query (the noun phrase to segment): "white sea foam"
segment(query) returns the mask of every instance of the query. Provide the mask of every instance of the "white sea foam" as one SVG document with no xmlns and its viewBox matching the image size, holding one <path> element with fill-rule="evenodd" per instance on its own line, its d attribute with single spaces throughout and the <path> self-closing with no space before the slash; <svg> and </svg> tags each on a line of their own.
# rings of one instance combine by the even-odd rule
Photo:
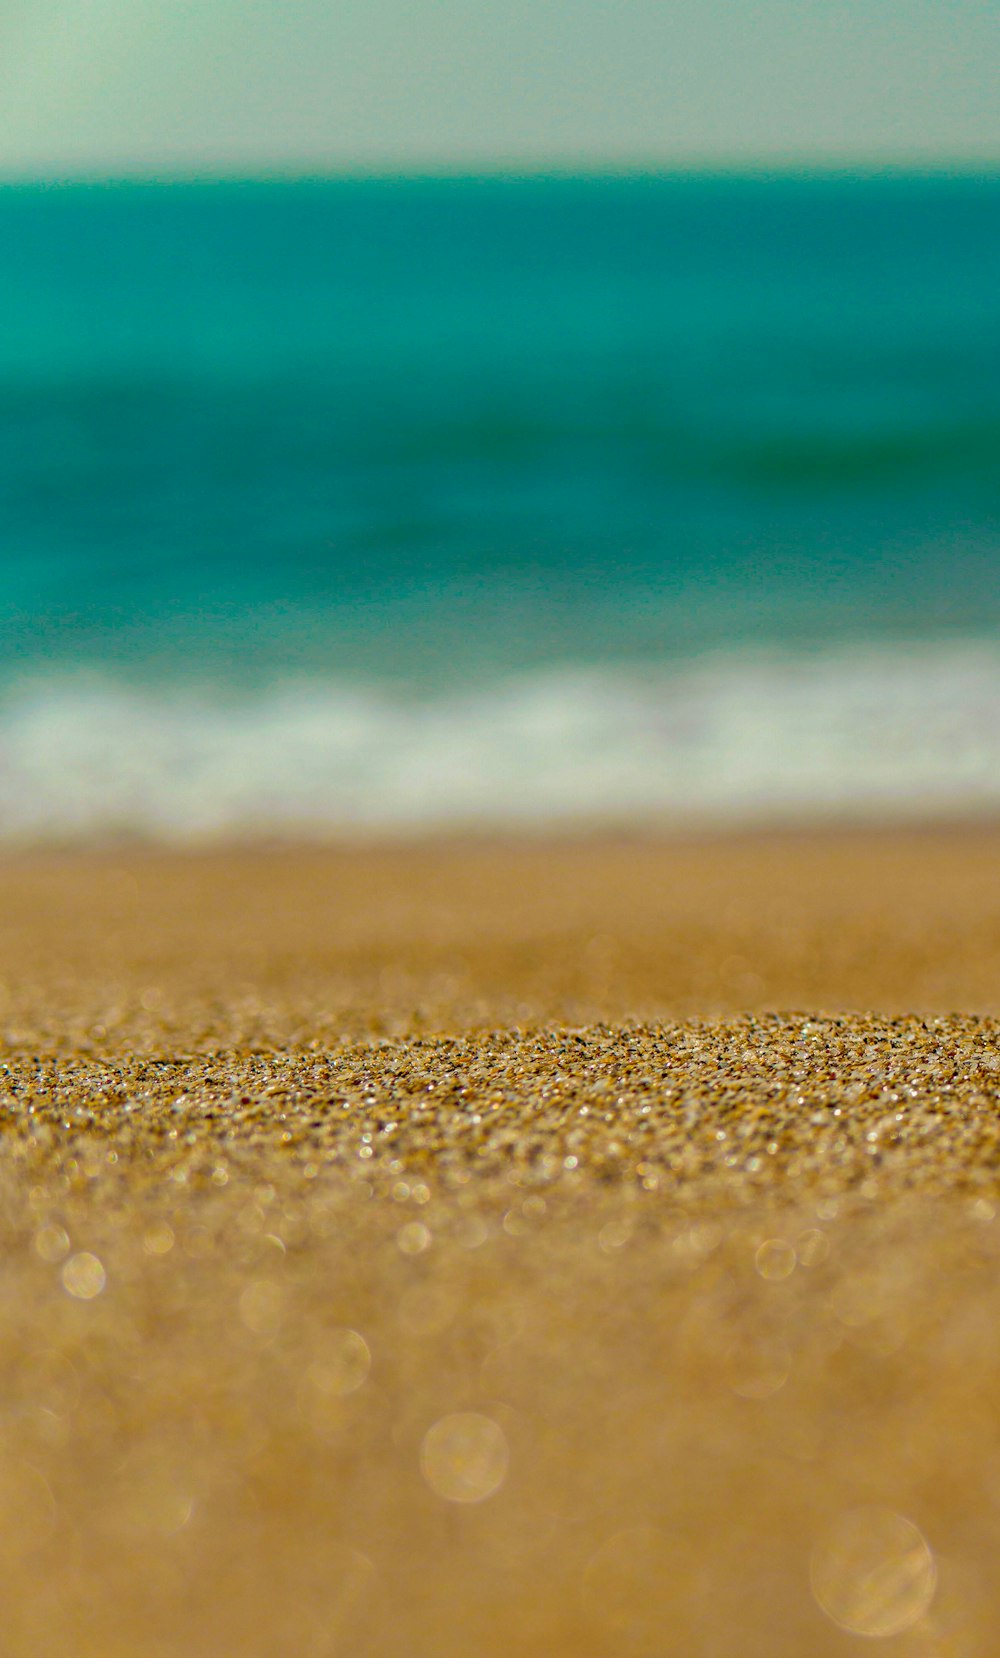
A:
<svg viewBox="0 0 1000 1658">
<path fill-rule="evenodd" d="M 816 652 L 809 657 L 719 656 L 667 670 L 561 669 L 461 694 L 422 699 L 314 680 L 283 683 L 243 696 L 136 688 L 92 677 L 37 678 L 9 687 L 0 700 L 0 839 L 8 843 L 101 838 L 126 833 L 182 843 L 223 837 L 530 825 L 809 821 L 935 816 L 1000 810 L 1000 645 L 955 644 Z"/>
</svg>

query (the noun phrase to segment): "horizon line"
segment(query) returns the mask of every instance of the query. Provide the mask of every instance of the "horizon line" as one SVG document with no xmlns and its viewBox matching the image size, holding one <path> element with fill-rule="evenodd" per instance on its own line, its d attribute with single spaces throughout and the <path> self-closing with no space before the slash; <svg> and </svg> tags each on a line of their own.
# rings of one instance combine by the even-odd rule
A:
<svg viewBox="0 0 1000 1658">
<path fill-rule="evenodd" d="M 1000 157 L 877 158 L 797 157 L 786 155 L 725 160 L 718 158 L 678 160 L 593 161 L 488 162 L 475 166 L 447 162 L 406 165 L 315 165 L 230 166 L 220 163 L 200 167 L 179 165 L 76 168 L 32 170 L 0 166 L 0 188 L 141 185 L 154 186 L 240 184 L 251 185 L 353 182 L 392 183 L 448 181 L 461 182 L 526 182 L 617 179 L 638 180 L 840 178 L 1000 178 Z"/>
</svg>

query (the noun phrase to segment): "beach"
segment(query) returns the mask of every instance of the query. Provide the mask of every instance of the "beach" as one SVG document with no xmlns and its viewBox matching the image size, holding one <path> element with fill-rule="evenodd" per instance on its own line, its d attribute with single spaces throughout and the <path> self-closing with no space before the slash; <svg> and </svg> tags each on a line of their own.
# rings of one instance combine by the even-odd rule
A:
<svg viewBox="0 0 1000 1658">
<path fill-rule="evenodd" d="M 999 832 L 988 826 L 908 831 L 711 834 L 683 838 L 453 837 L 325 849 L 208 850 L 188 855 L 148 850 L 11 856 L 0 862 L 6 1039 L 31 1052 L 179 1045 L 184 1052 L 244 1045 L 277 1047 L 504 1025 L 678 1017 L 763 1009 L 996 1012 L 1000 1007 L 1000 921 Z"/>
<path fill-rule="evenodd" d="M 986 1654 L 997 1615 L 1000 1184 L 1000 831 L 985 825 L 948 829 L 566 838 L 447 838 L 341 847 L 31 853 L 0 862 L 1 1219 L 6 1267 L 0 1337 L 5 1653 L 91 1658 L 362 1653 L 381 1658 L 479 1655 L 838 1654 L 884 1638 L 898 1654 Z"/>
<path fill-rule="evenodd" d="M 994 1658 L 1000 1599 L 1000 614 L 997 440 L 1000 433 L 1000 173 L 933 140 L 938 37 L 838 21 L 844 108 L 823 101 L 840 74 L 828 27 L 720 15 L 718 39 L 695 51 L 702 7 L 591 8 L 571 40 L 602 76 L 575 131 L 559 7 L 522 8 L 544 34 L 519 56 L 511 29 L 441 11 L 441 51 L 412 8 L 391 28 L 381 8 L 279 7 L 226 8 L 176 8 L 179 26 L 82 6 L 11 31 L 12 116 L 0 138 L 0 617 L 0 1658 L 836 1658 L 880 1647 L 897 1658 Z M 328 139 L 383 144 L 407 105 L 477 139 L 440 170 L 419 142 L 344 172 L 324 138 L 302 176 L 278 163 L 316 93 Z M 469 92 L 481 72 L 525 145 L 531 99 L 563 137 L 522 166 Z M 767 162 L 733 112 L 754 65 L 766 70 Z M 605 122 L 647 116 L 662 138 L 635 169 Z M 118 100 L 128 143 L 120 175 L 90 149 Z M 620 55 L 648 10 L 650 98 Z M 179 147 L 155 148 L 176 75 Z M 903 148 L 884 166 L 865 137 L 889 124 Z M 818 144 L 782 122 L 782 83 Z M 450 62 L 461 112 L 432 95 Z M 951 66 L 963 32 L 949 13 L 940 46 Z M 713 95 L 741 136 L 728 159 Z M 329 97 L 344 65 L 361 101 Z M 215 137 L 200 140 L 198 73 Z"/>
</svg>

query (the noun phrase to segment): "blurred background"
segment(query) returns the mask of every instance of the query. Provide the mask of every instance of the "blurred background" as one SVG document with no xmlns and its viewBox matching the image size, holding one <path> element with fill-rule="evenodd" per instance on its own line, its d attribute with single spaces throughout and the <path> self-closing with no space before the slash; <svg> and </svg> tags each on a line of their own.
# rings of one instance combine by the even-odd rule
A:
<svg viewBox="0 0 1000 1658">
<path fill-rule="evenodd" d="M 855 821 L 995 813 L 1000 804 L 1000 36 L 983 0 L 708 0 L 520 3 L 210 4 L 196 15 L 156 0 L 0 0 L 0 837 L 10 842 L 136 835 L 172 838 L 478 827 Z"/>
</svg>

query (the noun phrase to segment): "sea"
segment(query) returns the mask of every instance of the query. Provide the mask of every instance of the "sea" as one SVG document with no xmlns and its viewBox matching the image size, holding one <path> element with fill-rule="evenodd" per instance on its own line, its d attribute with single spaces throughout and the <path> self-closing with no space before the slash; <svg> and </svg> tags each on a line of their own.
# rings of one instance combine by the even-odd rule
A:
<svg viewBox="0 0 1000 1658">
<path fill-rule="evenodd" d="M 5 184 L 0 190 L 0 842 L 7 845 L 131 839 L 177 842 L 466 830 L 631 829 L 954 819 L 1000 810 L 1000 174 L 785 174 Z"/>
</svg>

